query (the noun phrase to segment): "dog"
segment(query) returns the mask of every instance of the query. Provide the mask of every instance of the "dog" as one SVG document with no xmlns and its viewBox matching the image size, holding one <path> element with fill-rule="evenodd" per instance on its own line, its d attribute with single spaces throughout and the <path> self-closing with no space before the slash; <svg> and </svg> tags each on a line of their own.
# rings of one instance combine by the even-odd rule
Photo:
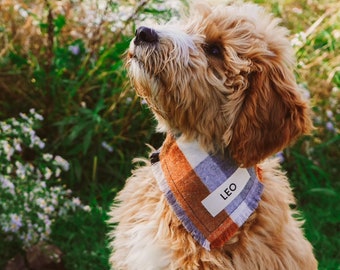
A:
<svg viewBox="0 0 340 270">
<path fill-rule="evenodd" d="M 166 133 L 166 138 L 161 148 L 153 151 L 149 160 L 144 160 L 145 164 L 135 169 L 117 198 L 109 214 L 109 223 L 117 225 L 109 235 L 111 252 L 110 261 L 113 269 L 143 270 L 180 269 L 189 270 L 204 269 L 252 270 L 256 269 L 285 270 L 309 270 L 318 269 L 311 244 L 306 240 L 301 229 L 303 222 L 294 208 L 295 200 L 286 175 L 280 168 L 279 161 L 271 156 L 294 142 L 298 137 L 311 131 L 312 127 L 308 106 L 298 90 L 293 71 L 294 63 L 294 54 L 287 37 L 288 30 L 280 25 L 280 20 L 265 12 L 263 8 L 249 3 L 222 5 L 212 5 L 205 3 L 196 3 L 187 17 L 179 22 L 138 28 L 127 52 L 127 68 L 136 92 L 147 102 L 157 121 L 157 131 Z"/>
</svg>

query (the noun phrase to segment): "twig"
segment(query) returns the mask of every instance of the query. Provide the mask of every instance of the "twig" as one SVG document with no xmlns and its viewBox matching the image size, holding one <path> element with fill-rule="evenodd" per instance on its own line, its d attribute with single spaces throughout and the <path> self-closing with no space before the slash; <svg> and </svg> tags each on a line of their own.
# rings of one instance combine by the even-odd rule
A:
<svg viewBox="0 0 340 270">
<path fill-rule="evenodd" d="M 323 20 L 331 14 L 333 10 L 332 9 L 328 9 L 323 15 L 319 17 L 319 19 L 312 24 L 305 32 L 305 36 L 306 38 L 312 34 L 322 22 Z"/>
<path fill-rule="evenodd" d="M 140 11 L 150 0 L 144 0 L 139 3 L 139 4 L 130 16 L 124 21 L 124 25 L 120 28 L 119 29 L 116 33 L 115 38 L 111 40 L 111 42 L 109 44 L 110 46 L 115 43 L 116 43 L 118 39 L 121 35 L 123 31 L 130 22 L 135 19 L 137 15 Z"/>
</svg>

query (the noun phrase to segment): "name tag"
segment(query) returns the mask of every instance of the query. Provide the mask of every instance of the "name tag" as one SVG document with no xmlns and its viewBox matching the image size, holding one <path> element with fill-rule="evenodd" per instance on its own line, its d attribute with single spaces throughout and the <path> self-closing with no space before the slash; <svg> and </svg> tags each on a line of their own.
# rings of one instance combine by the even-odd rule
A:
<svg viewBox="0 0 340 270">
<path fill-rule="evenodd" d="M 224 209 L 238 196 L 245 187 L 250 178 L 248 171 L 244 168 L 238 168 L 228 179 L 215 190 L 207 197 L 203 200 L 201 202 L 211 215 L 214 217 L 220 213 Z"/>
</svg>

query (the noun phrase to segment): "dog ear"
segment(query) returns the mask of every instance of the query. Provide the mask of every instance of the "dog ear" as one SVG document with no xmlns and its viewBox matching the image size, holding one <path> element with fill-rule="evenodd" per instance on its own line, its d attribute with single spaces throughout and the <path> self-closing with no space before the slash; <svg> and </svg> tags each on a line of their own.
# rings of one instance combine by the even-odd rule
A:
<svg viewBox="0 0 340 270">
<path fill-rule="evenodd" d="M 310 131 L 312 126 L 307 105 L 301 96 L 297 89 L 294 74 L 291 67 L 283 57 L 278 54 L 272 54 L 265 57 L 260 57 L 253 62 L 255 69 L 249 76 L 249 88 L 245 91 L 244 101 L 237 118 L 232 129 L 232 136 L 228 147 L 231 154 L 238 163 L 245 167 L 252 166 L 269 156 L 276 153 L 293 142 L 297 137 Z"/>
</svg>

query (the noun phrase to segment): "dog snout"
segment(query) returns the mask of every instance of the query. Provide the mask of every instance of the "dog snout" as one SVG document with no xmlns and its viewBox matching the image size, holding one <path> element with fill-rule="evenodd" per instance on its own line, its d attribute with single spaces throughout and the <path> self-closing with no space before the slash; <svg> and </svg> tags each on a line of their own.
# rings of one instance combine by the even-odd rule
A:
<svg viewBox="0 0 340 270">
<path fill-rule="evenodd" d="M 142 42 L 148 44 L 156 43 L 158 40 L 158 35 L 155 30 L 147 27 L 142 27 L 144 26 L 137 28 L 135 35 L 135 39 L 134 41 L 135 45 L 140 45 Z"/>
</svg>

